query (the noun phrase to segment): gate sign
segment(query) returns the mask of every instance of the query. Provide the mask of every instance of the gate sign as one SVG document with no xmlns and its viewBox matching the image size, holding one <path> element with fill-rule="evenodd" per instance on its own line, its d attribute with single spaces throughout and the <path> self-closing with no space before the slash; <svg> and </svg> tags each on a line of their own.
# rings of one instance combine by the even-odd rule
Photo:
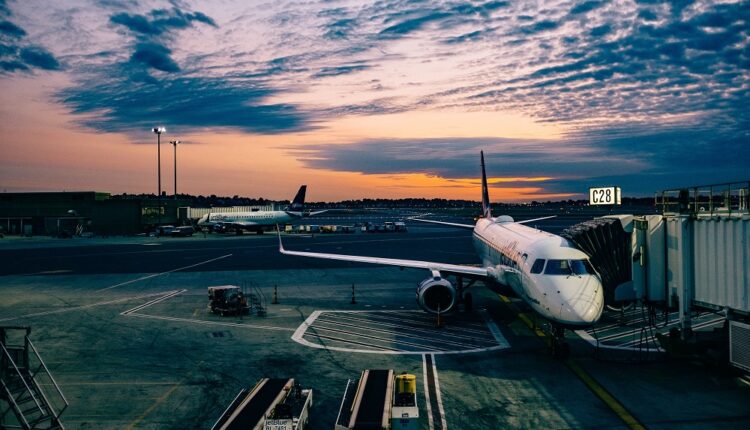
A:
<svg viewBox="0 0 750 430">
<path fill-rule="evenodd" d="M 589 189 L 589 205 L 621 205 L 621 191 L 620 187 L 595 187 Z"/>
</svg>

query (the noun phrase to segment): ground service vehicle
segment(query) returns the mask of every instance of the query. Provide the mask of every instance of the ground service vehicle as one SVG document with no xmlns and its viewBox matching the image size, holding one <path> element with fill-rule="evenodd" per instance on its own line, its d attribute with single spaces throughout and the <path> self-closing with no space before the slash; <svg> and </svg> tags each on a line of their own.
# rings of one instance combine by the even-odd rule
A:
<svg viewBox="0 0 750 430">
<path fill-rule="evenodd" d="M 223 286 L 216 286 L 208 287 L 209 302 L 208 307 L 210 311 L 221 316 L 230 315 L 245 315 L 249 313 L 250 308 L 247 299 L 239 286 L 227 285 Z"/>
</svg>

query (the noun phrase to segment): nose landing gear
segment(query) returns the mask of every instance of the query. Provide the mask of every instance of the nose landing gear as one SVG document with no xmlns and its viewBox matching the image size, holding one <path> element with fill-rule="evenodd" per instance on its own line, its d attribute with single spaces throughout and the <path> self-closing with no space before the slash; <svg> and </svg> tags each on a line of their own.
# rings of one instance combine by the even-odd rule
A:
<svg viewBox="0 0 750 430">
<path fill-rule="evenodd" d="M 550 327 L 552 328 L 552 333 L 550 333 L 550 344 L 549 342 L 550 351 L 553 357 L 563 360 L 567 358 L 570 354 L 570 346 L 565 339 L 565 328 L 558 325 L 554 324 Z"/>
</svg>

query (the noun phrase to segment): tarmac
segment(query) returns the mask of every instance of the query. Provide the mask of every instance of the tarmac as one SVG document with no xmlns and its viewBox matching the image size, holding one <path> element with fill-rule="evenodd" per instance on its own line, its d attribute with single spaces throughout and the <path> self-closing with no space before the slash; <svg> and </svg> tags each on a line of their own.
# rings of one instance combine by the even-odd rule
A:
<svg viewBox="0 0 750 430">
<path fill-rule="evenodd" d="M 67 429 L 167 429 L 210 428 L 241 388 L 252 387 L 261 377 L 290 377 L 315 390 L 309 429 L 332 429 L 348 378 L 357 378 L 363 369 L 392 369 L 417 374 L 421 429 L 580 428 L 750 428 L 750 388 L 728 370 L 665 357 L 641 362 L 598 359 L 590 342 L 571 334 L 572 356 L 566 362 L 551 357 L 544 342 L 527 322 L 534 319 L 520 301 L 504 300 L 480 283 L 472 288 L 475 310 L 445 318 L 443 328 L 436 328 L 434 318 L 418 310 L 414 294 L 416 284 L 428 274 L 414 270 L 280 256 L 275 234 L 238 236 L 198 235 L 191 238 L 161 238 L 29 239 L 7 238 L 0 240 L 0 325 L 31 325 L 31 338 L 71 404 L 61 418 Z M 469 232 L 441 227 L 410 227 L 409 233 L 283 236 L 287 249 L 383 256 L 477 265 Z M 208 285 L 236 284 L 264 296 L 267 316 L 221 317 L 206 312 Z M 437 396 L 424 398 L 428 363 L 433 363 L 435 384 L 427 390 Z M 279 304 L 271 304 L 275 288 Z"/>
</svg>

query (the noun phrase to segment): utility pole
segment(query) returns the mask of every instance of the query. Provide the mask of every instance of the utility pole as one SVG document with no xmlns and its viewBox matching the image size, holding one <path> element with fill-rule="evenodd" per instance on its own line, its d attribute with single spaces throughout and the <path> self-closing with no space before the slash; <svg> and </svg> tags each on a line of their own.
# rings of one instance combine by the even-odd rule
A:
<svg viewBox="0 0 750 430">
<path fill-rule="evenodd" d="M 177 145 L 181 142 L 178 140 L 169 141 L 171 145 L 172 144 L 174 148 L 174 198 L 176 201 L 177 197 L 177 168 L 176 155 L 176 151 Z"/>
</svg>

